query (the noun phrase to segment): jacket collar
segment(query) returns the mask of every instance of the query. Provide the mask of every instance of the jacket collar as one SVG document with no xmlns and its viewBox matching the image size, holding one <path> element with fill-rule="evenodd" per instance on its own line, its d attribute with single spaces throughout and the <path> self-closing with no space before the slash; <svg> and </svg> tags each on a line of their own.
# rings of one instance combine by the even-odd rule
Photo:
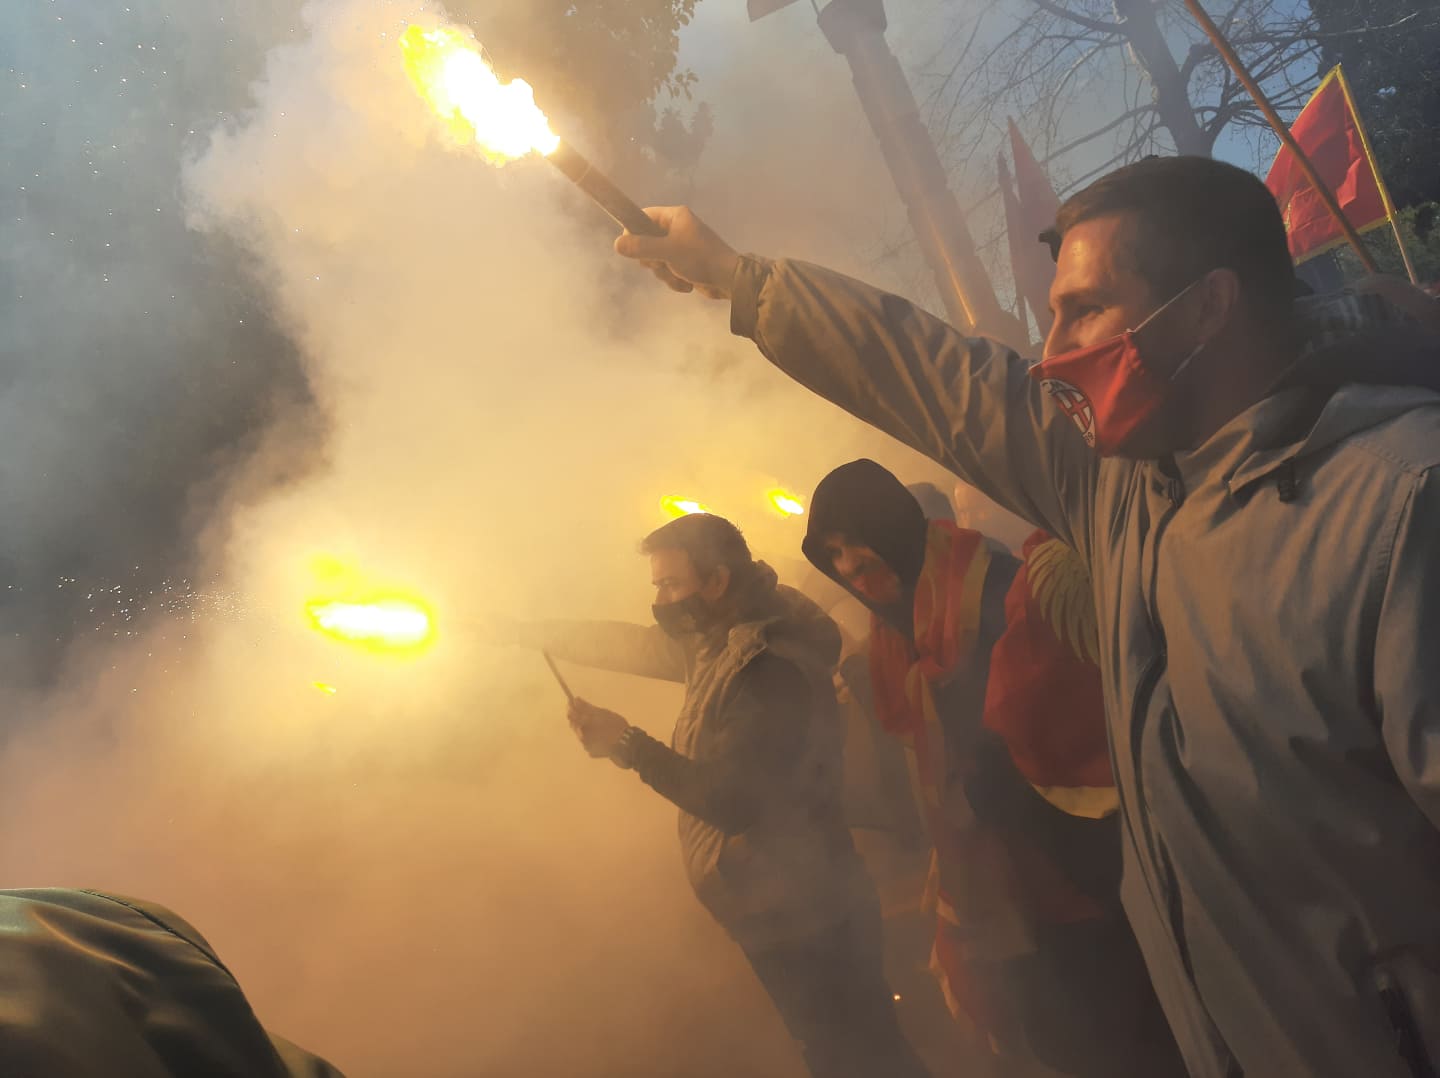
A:
<svg viewBox="0 0 1440 1078">
<path fill-rule="evenodd" d="M 1333 390 L 1310 386 L 1281 389 L 1238 415 L 1195 450 L 1176 455 L 1175 461 L 1187 492 L 1218 482 L 1223 483 L 1231 496 L 1240 497 L 1255 485 L 1275 476 L 1280 469 L 1329 448 L 1351 436 L 1374 427 L 1414 407 L 1437 400 L 1435 392 L 1425 388 L 1409 386 L 1346 385 Z"/>
</svg>

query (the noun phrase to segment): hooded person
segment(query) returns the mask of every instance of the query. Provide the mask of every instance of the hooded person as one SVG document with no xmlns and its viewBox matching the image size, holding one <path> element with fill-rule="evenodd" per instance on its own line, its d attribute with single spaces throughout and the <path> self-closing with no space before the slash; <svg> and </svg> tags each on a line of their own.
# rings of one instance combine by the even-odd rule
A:
<svg viewBox="0 0 1440 1078">
<path fill-rule="evenodd" d="M 700 901 L 741 947 L 817 1078 L 921 1077 L 927 1073 L 901 1032 L 884 970 L 878 901 L 846 825 L 842 791 L 842 739 L 833 676 L 841 645 L 840 631 L 814 602 L 779 582 L 771 567 L 753 559 L 740 530 L 719 516 L 695 514 L 675 519 L 642 541 L 656 591 L 655 625 L 576 621 L 512 623 L 504 634 L 508 640 L 578 664 L 683 683 L 686 694 L 668 746 L 616 714 L 578 698 L 571 703 L 570 721 L 588 752 L 628 770 L 678 807 L 680 845 L 691 885 Z"/>
<path fill-rule="evenodd" d="M 803 550 L 810 561 L 871 609 L 870 680 L 877 721 L 909 748 L 934 851 L 932 881 L 937 918 L 932 964 L 955 1016 L 1005 1057 L 1035 1060 L 1064 1075 L 1183 1074 L 1118 902 L 1119 832 L 1095 656 L 1093 606 L 1087 620 L 1088 582 L 1074 554 L 1042 533 L 1027 541 L 1025 562 L 991 551 L 980 534 L 927 516 L 910 490 L 874 461 L 858 460 L 829 473 L 814 492 Z"/>
</svg>

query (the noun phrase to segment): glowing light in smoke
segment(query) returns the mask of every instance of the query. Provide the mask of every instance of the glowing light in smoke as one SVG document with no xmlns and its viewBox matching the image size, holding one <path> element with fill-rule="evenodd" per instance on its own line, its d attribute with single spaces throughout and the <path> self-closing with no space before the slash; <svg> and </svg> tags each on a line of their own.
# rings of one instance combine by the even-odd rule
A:
<svg viewBox="0 0 1440 1078">
<path fill-rule="evenodd" d="M 705 505 L 694 500 L 672 495 L 661 499 L 662 509 L 671 516 L 677 518 L 687 515 L 709 513 L 710 511 Z"/>
<path fill-rule="evenodd" d="M 487 159 L 497 166 L 535 151 L 546 156 L 557 149 L 561 140 L 551 131 L 548 120 L 535 103 L 532 88 L 522 79 L 502 83 L 481 53 L 478 43 L 464 30 L 451 27 L 428 29 L 413 25 L 400 37 L 405 69 L 421 95 L 445 123 L 458 142 L 476 145 Z"/>
<path fill-rule="evenodd" d="M 780 488 L 774 488 L 767 492 L 767 498 L 771 505 L 780 513 L 786 516 L 799 516 L 804 514 L 805 508 L 802 502 L 794 495 Z"/>
<path fill-rule="evenodd" d="M 386 650 L 418 648 L 433 638 L 433 623 L 429 612 L 417 601 L 406 599 L 392 598 L 366 603 L 335 601 L 307 603 L 307 611 L 315 628 L 339 640 Z"/>
<path fill-rule="evenodd" d="M 324 682 L 317 681 L 312 683 L 313 687 L 318 691 L 328 695 L 335 695 L 338 691 L 335 686 L 329 684 Z"/>
</svg>

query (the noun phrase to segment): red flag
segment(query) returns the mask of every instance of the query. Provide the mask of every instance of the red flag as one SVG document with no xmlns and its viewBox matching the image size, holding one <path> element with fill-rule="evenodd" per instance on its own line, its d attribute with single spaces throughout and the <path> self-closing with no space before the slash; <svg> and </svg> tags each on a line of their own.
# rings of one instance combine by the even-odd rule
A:
<svg viewBox="0 0 1440 1078">
<path fill-rule="evenodd" d="M 1048 308 L 1048 297 L 1055 270 L 1048 248 L 1039 239 L 1040 233 L 1053 226 L 1060 203 L 1048 179 L 1021 136 L 1014 123 L 1009 121 L 1009 132 L 1015 167 L 1014 187 L 1002 153 L 997 160 L 1000 186 L 1004 203 L 1011 264 L 1017 292 L 1028 304 L 1042 340 L 1048 333 L 1052 320 Z"/>
<path fill-rule="evenodd" d="M 1358 231 L 1367 231 L 1387 222 L 1386 200 L 1367 151 L 1366 142 L 1338 66 L 1329 73 L 1289 129 L 1310 160 L 1321 178 L 1330 186 L 1351 225 Z M 1282 146 L 1265 180 L 1284 216 L 1292 257 L 1299 262 L 1346 242 L 1340 227 L 1307 178 L 1289 149 Z"/>
</svg>

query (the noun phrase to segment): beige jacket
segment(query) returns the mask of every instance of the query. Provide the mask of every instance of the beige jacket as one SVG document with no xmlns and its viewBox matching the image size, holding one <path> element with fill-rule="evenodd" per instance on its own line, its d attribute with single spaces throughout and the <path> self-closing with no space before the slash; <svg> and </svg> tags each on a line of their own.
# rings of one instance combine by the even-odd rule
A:
<svg viewBox="0 0 1440 1078">
<path fill-rule="evenodd" d="M 1094 582 L 1112 753 L 1126 827 L 1124 901 L 1188 1065 L 1197 1078 L 1361 1078 L 1431 1075 L 1440 1063 L 1440 579 L 1440 396 L 1426 389 L 1358 384 L 1281 391 L 1236 418 L 1166 476 L 1157 464 L 1098 458 L 1027 373 L 1027 361 L 997 343 L 968 339 L 899 298 L 805 263 L 744 259 L 737 277 L 731 324 L 805 386 L 942 463 L 1007 508 L 1073 545 L 1087 559 Z"/>
</svg>

